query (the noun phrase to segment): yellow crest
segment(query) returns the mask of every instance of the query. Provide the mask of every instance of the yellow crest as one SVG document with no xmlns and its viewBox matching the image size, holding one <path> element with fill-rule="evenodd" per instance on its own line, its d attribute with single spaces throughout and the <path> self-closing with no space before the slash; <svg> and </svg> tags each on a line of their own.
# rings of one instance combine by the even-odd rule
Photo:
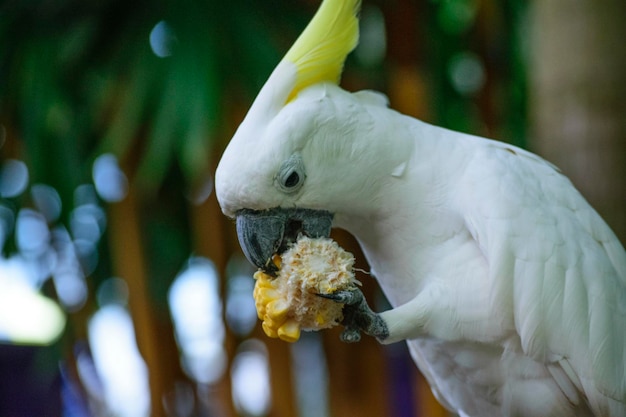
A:
<svg viewBox="0 0 626 417">
<path fill-rule="evenodd" d="M 303 89 L 316 83 L 326 81 L 338 84 L 346 57 L 357 46 L 359 34 L 357 14 L 360 6 L 360 0 L 324 0 L 314 17 L 287 53 L 284 59 L 295 64 L 297 73 L 295 85 L 287 99 L 287 103 L 291 100 Z"/>
</svg>

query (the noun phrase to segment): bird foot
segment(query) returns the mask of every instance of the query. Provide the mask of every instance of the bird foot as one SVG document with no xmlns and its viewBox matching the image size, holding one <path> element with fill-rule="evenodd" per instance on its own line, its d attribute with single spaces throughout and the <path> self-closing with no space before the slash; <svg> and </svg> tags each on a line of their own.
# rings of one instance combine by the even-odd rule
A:
<svg viewBox="0 0 626 417">
<path fill-rule="evenodd" d="M 360 333 L 362 332 L 375 337 L 381 341 L 387 338 L 389 334 L 387 325 L 380 315 L 372 311 L 368 305 L 363 294 L 359 288 L 355 288 L 350 290 L 342 290 L 329 294 L 318 294 L 318 296 L 332 300 L 338 303 L 344 304 L 343 313 L 344 317 L 341 323 L 345 328 L 340 337 L 343 342 L 350 343 L 358 342 L 361 337 Z"/>
</svg>

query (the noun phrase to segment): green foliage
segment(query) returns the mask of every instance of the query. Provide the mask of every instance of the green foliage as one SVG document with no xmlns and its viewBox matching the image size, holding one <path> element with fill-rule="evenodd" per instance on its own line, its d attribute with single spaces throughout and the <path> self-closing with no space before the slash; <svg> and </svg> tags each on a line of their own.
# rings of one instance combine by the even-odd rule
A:
<svg viewBox="0 0 626 417">
<path fill-rule="evenodd" d="M 3 121 L 18 128 L 34 181 L 46 180 L 61 188 L 63 197 L 68 198 L 77 185 L 89 179 L 90 164 L 99 153 L 112 152 L 136 170 L 136 184 L 150 195 L 157 190 L 173 163 L 177 163 L 190 183 L 208 171 L 211 147 L 223 124 L 224 111 L 242 89 L 250 99 L 280 57 L 276 44 L 280 33 L 297 9 L 279 2 L 250 2 L 239 0 L 229 2 L 197 1 L 134 2 L 61 0 L 56 2 L 36 1 L 6 3 L 0 10 L 0 108 Z M 165 46 L 170 49 L 165 57 L 157 57 L 150 48 L 150 34 L 160 20 L 166 22 L 170 37 Z"/>
<path fill-rule="evenodd" d="M 428 17 L 422 20 L 426 26 L 426 40 L 429 53 L 433 107 L 437 123 L 455 130 L 497 138 L 524 147 L 526 131 L 526 85 L 525 58 L 522 46 L 528 33 L 525 26 L 527 7 L 527 0 L 514 0 L 481 2 L 477 0 L 430 0 L 426 9 Z"/>
</svg>

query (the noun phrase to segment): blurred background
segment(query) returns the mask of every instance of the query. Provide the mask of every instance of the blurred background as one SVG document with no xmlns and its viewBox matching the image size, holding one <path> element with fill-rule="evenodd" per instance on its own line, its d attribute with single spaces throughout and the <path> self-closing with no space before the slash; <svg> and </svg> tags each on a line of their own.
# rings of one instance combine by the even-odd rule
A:
<svg viewBox="0 0 626 417">
<path fill-rule="evenodd" d="M 232 222 L 221 215 L 212 190 L 214 168 L 223 150 L 268 75 L 315 12 L 319 0 L 160 0 L 3 0 L 0 11 L 0 417 L 54 417 L 331 416 L 446 416 L 412 363 L 403 343 L 382 347 L 369 338 L 350 346 L 338 341 L 339 329 L 306 334 L 294 345 L 266 338 L 259 326 L 252 297 L 253 271 L 241 254 Z M 538 152 L 563 170 L 625 242 L 626 234 L 626 86 L 626 3 L 622 0 L 363 0 L 360 45 L 347 61 L 342 86 L 351 91 L 366 88 L 386 92 L 394 109 L 449 128 L 502 140 Z M 360 276 L 367 298 L 380 311 L 388 306 L 372 278 Z M 336 230 L 333 236 L 360 259 L 359 268 L 368 269 L 356 244 L 348 234 Z"/>
</svg>

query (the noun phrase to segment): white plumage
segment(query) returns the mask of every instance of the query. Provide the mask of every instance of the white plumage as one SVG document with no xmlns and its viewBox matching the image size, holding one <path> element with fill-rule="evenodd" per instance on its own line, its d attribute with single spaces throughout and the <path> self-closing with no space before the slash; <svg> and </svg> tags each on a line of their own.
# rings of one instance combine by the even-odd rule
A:
<svg viewBox="0 0 626 417">
<path fill-rule="evenodd" d="M 358 239 L 375 275 L 395 309 L 380 314 L 390 326 L 390 342 L 407 339 L 413 356 L 443 404 L 467 416 L 625 416 L 626 310 L 626 254 L 614 234 L 564 176 L 541 158 L 509 145 L 438 128 L 397 113 L 370 99 L 368 93 L 350 94 L 331 84 L 312 86 L 279 113 L 257 139 L 257 152 L 237 155 L 239 170 L 218 175 L 218 195 L 228 215 L 243 207 L 258 209 L 287 205 L 330 210 L 335 214 L 335 226 L 347 229 Z M 307 183 L 296 196 L 280 195 L 271 182 L 280 163 L 297 150 L 307 165 Z M 244 181 L 252 192 L 240 197 L 228 182 Z M 237 207 L 235 201 L 247 203 Z"/>
<path fill-rule="evenodd" d="M 380 94 L 368 92 L 348 93 L 331 82 L 319 82 L 303 90 L 289 103 L 281 106 L 297 73 L 296 65 L 283 61 L 273 74 L 225 152 L 216 174 L 216 193 L 225 214 L 235 217 L 241 209 L 261 211 L 272 208 L 301 208 L 325 210 L 334 214 L 333 226 L 346 229 L 358 239 L 375 276 L 394 308 L 380 314 L 390 330 L 385 343 L 407 340 L 413 357 L 441 403 L 463 416 L 567 417 L 582 416 L 625 417 L 626 409 L 626 252 L 611 230 L 559 170 L 537 156 L 513 146 L 432 126 L 390 110 Z M 296 156 L 307 170 L 301 189 L 286 193 L 275 185 L 285 161 Z"/>
</svg>

